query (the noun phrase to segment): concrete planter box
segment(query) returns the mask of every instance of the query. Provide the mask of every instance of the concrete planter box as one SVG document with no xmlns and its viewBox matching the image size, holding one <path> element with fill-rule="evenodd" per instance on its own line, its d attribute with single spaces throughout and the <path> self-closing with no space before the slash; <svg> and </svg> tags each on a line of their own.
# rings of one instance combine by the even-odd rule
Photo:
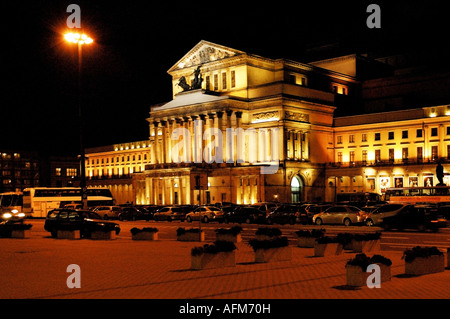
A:
<svg viewBox="0 0 450 319">
<path fill-rule="evenodd" d="M 188 231 L 182 234 L 178 235 L 177 236 L 177 241 L 198 241 L 202 242 L 205 241 L 205 235 L 204 231 L 198 232 L 188 232 Z"/>
<path fill-rule="evenodd" d="M 158 240 L 158 232 L 154 232 L 142 231 L 135 234 L 132 234 L 132 240 L 145 240 L 154 241 Z"/>
<path fill-rule="evenodd" d="M 405 262 L 405 274 L 410 275 L 421 275 L 440 272 L 445 272 L 445 260 L 444 255 L 432 255 L 434 256 L 422 257 L 416 257 L 413 261 L 409 262 Z"/>
<path fill-rule="evenodd" d="M 60 239 L 80 239 L 80 230 L 58 230 L 57 233 L 57 238 Z"/>
<path fill-rule="evenodd" d="M 314 237 L 298 237 L 298 241 L 297 246 L 303 248 L 314 248 L 314 246 L 316 242 L 316 238 Z"/>
<path fill-rule="evenodd" d="M 366 285 L 368 276 L 372 274 L 362 269 L 362 267 L 354 265 L 346 265 L 346 276 L 347 286 L 361 287 Z M 391 281 L 391 267 L 383 264 L 377 263 L 380 267 L 381 277 L 381 282 Z"/>
<path fill-rule="evenodd" d="M 242 239 L 241 234 L 235 234 L 237 235 L 229 234 L 224 234 L 216 233 L 216 240 L 219 241 L 227 241 L 235 243 L 240 242 L 242 242 Z"/>
<path fill-rule="evenodd" d="M 255 254 L 255 262 L 258 263 L 270 262 L 283 261 L 288 261 L 292 259 L 292 251 L 291 247 L 287 246 L 285 247 L 270 248 L 262 249 L 264 248 L 258 249 L 256 249 Z"/>
<path fill-rule="evenodd" d="M 20 239 L 29 238 L 31 225 L 27 224 L 22 224 L 6 225 L 2 224 L 0 227 L 0 238 L 13 238 Z"/>
<path fill-rule="evenodd" d="M 94 240 L 111 240 L 116 239 L 116 234 L 115 230 L 111 230 L 113 231 L 93 231 L 91 234 L 90 238 Z"/>
<path fill-rule="evenodd" d="M 235 255 L 235 250 L 230 252 L 206 253 L 200 254 L 202 255 L 191 256 L 191 269 L 197 269 L 195 270 L 203 269 L 207 269 L 227 267 L 232 267 L 236 266 Z"/>
<path fill-rule="evenodd" d="M 338 243 L 328 243 L 320 244 L 316 242 L 314 246 L 314 256 L 317 257 L 323 257 L 340 255 L 342 253 L 343 249 L 343 248 L 342 244 Z"/>
</svg>

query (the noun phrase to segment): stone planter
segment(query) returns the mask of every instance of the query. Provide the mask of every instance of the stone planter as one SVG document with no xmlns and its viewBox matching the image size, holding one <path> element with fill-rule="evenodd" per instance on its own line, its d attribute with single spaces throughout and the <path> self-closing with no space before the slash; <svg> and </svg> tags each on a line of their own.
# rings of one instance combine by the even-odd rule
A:
<svg viewBox="0 0 450 319">
<path fill-rule="evenodd" d="M 367 278 L 372 274 L 365 271 L 362 267 L 354 265 L 346 265 L 346 276 L 347 286 L 351 286 L 360 287 L 367 285 Z M 381 277 L 381 282 L 391 281 L 391 267 L 386 265 L 377 263 L 380 267 Z"/>
<path fill-rule="evenodd" d="M 422 257 L 417 257 L 413 260 L 409 262 L 405 262 L 405 274 L 410 275 L 421 275 L 440 272 L 445 272 L 445 260 L 444 255 L 432 255 L 434 256 Z"/>
<path fill-rule="evenodd" d="M 242 238 L 241 234 L 235 234 L 237 235 L 229 234 L 224 234 L 216 233 L 216 240 L 219 241 L 227 241 L 235 243 L 240 242 L 242 242 Z"/>
<path fill-rule="evenodd" d="M 323 257 L 340 255 L 342 253 L 343 249 L 343 248 L 342 244 L 338 243 L 325 243 L 321 244 L 316 242 L 314 246 L 314 256 L 317 257 Z"/>
<path fill-rule="evenodd" d="M 190 232 L 188 231 L 184 233 L 177 235 L 177 241 L 198 241 L 202 242 L 205 241 L 205 235 L 204 231 L 198 232 Z"/>
<path fill-rule="evenodd" d="M 196 256 L 191 255 L 191 269 L 197 269 L 195 270 L 203 269 L 207 269 L 227 267 L 233 267 L 236 265 L 235 256 L 235 250 L 230 252 L 206 253 L 199 255 L 194 255 Z"/>
<path fill-rule="evenodd" d="M 292 259 L 292 251 L 291 247 L 287 246 L 286 247 L 268 248 L 263 249 L 265 248 L 256 249 L 255 252 L 255 262 L 258 263 L 270 262 L 283 261 L 288 261 Z"/>
<path fill-rule="evenodd" d="M 353 239 L 349 245 L 349 247 L 353 252 L 358 253 L 367 253 L 371 251 L 372 245 L 372 241 L 361 240 L 357 240 Z"/>
<path fill-rule="evenodd" d="M 111 240 L 116 239 L 116 234 L 115 230 L 110 230 L 112 231 L 95 231 L 91 232 L 91 234 L 90 238 L 94 240 Z"/>
<path fill-rule="evenodd" d="M 0 225 L 0 238 L 13 238 L 20 239 L 29 238 L 31 225 L 29 224 L 4 224 Z"/>
<path fill-rule="evenodd" d="M 314 248 L 315 242 L 316 242 L 316 238 L 314 237 L 298 237 L 298 241 L 297 246 L 303 248 Z"/>
<path fill-rule="evenodd" d="M 143 231 L 133 234 L 132 235 L 132 240 L 143 240 L 154 241 L 158 240 L 158 232 L 154 232 Z"/>
<path fill-rule="evenodd" d="M 60 239 L 80 239 L 80 230 L 58 230 L 57 233 L 57 238 Z"/>
</svg>

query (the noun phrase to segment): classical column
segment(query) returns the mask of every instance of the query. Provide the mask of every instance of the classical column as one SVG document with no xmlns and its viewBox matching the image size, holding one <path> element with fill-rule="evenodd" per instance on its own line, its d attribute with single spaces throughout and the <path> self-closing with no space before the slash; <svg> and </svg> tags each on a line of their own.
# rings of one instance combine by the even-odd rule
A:
<svg viewBox="0 0 450 319">
<path fill-rule="evenodd" d="M 168 122 L 166 121 L 161 121 L 162 131 L 162 150 L 161 163 L 167 163 L 167 157 L 166 159 L 167 153 L 167 147 L 166 142 L 167 136 Z"/>
<path fill-rule="evenodd" d="M 236 153 L 236 161 L 240 160 L 241 162 L 244 161 L 245 161 L 245 136 L 243 133 L 241 136 L 237 135 L 237 140 L 240 140 L 237 142 Z M 235 112 L 236 120 L 236 129 L 239 129 L 241 126 L 241 122 L 242 112 L 238 111 Z M 240 147 L 237 146 L 240 145 Z"/>
<path fill-rule="evenodd" d="M 225 120 L 223 116 L 224 112 L 223 111 L 219 111 L 216 113 L 217 117 L 217 127 L 220 131 L 222 134 L 222 143 L 220 146 L 218 140 L 216 144 L 219 147 L 222 153 L 222 162 L 224 162 L 225 163 L 227 158 L 226 157 L 226 124 Z"/>
<path fill-rule="evenodd" d="M 159 122 L 155 121 L 154 123 L 153 121 L 153 133 L 150 135 L 153 135 L 153 140 L 151 153 L 152 159 L 152 164 L 156 164 L 160 163 L 159 156 L 160 156 L 159 152 L 158 133 L 158 128 Z"/>
<path fill-rule="evenodd" d="M 230 162 L 234 162 L 233 149 L 233 141 L 234 139 L 232 134 L 229 134 L 231 135 L 224 140 L 225 153 L 225 160 L 227 163 Z M 226 124 L 223 125 L 228 129 L 232 129 L 231 117 L 233 112 L 232 110 L 226 110 L 226 120 L 221 121 Z"/>
<path fill-rule="evenodd" d="M 306 160 L 310 160 L 310 143 L 309 138 L 310 140 L 310 136 L 309 132 L 304 132 L 304 157 L 302 157 Z"/>
<path fill-rule="evenodd" d="M 203 151 L 205 148 L 205 142 L 203 139 L 204 132 L 205 130 L 206 120 L 206 116 L 205 114 L 201 114 L 199 115 L 200 119 L 200 122 L 198 122 L 196 130 L 197 135 L 196 138 L 197 145 L 196 148 L 197 155 L 196 160 L 197 163 L 201 163 L 201 162 L 206 159 L 203 159 Z"/>
</svg>

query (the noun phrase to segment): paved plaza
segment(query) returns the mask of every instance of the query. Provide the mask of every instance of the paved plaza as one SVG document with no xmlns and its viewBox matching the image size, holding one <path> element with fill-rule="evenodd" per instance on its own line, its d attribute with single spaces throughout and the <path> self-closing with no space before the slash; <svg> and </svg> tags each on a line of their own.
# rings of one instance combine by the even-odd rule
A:
<svg viewBox="0 0 450 319">
<path fill-rule="evenodd" d="M 450 271 L 414 277 L 404 275 L 404 262 L 401 251 L 381 250 L 381 254 L 391 259 L 393 263 L 391 268 L 392 280 L 381 284 L 381 289 L 364 287 L 355 289 L 346 286 L 345 263 L 356 254 L 345 252 L 341 255 L 330 257 L 314 257 L 314 249 L 292 246 L 293 260 L 268 263 L 255 263 L 253 250 L 245 241 L 237 244 L 236 267 L 201 270 L 191 270 L 190 255 L 191 248 L 205 244 L 197 242 L 179 242 L 174 238 L 163 238 L 157 241 L 132 241 L 130 232 L 124 231 L 114 240 L 75 240 L 53 239 L 37 226 L 33 227 L 29 239 L 1 239 L 0 263 L 2 267 L 0 279 L 0 298 L 73 299 L 118 299 L 138 298 L 151 299 L 448 299 L 450 295 Z M 81 288 L 68 288 L 66 281 L 71 274 L 66 270 L 71 263 L 80 266 Z M 212 242 L 215 238 L 206 238 L 206 242 Z"/>
</svg>

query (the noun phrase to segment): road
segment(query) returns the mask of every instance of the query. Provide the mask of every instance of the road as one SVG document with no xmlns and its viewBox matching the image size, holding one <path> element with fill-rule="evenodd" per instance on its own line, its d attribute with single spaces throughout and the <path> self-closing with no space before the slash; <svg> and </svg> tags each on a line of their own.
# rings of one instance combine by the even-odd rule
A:
<svg viewBox="0 0 450 319">
<path fill-rule="evenodd" d="M 196 228 L 200 226 L 205 230 L 205 238 L 207 242 L 211 242 L 215 240 L 215 229 L 220 228 L 228 228 L 234 226 L 240 226 L 244 229 L 241 234 L 243 241 L 246 242 L 252 238 L 259 227 L 278 227 L 282 232 L 282 234 L 288 238 L 293 245 L 296 240 L 295 230 L 303 229 L 326 229 L 326 234 L 331 236 L 344 232 L 357 233 L 382 231 L 381 242 L 381 246 L 382 250 L 402 250 L 419 245 L 422 246 L 435 246 L 442 249 L 450 247 L 450 228 L 442 229 L 437 233 L 429 232 L 410 231 L 406 230 L 401 232 L 391 231 L 384 231 L 378 227 L 356 226 L 348 226 L 324 225 L 320 226 L 310 225 L 274 225 L 270 226 L 257 224 L 238 224 L 206 223 L 192 222 L 192 223 L 176 221 L 172 222 L 156 221 L 116 221 L 121 227 L 121 232 L 117 238 L 122 238 L 131 237 L 130 228 L 156 227 L 159 230 L 158 235 L 160 239 L 172 240 L 176 240 L 176 231 L 178 227 L 191 228 Z M 33 224 L 32 231 L 33 236 L 41 236 L 46 237 L 50 234 L 43 229 L 44 219 L 33 219 L 26 222 Z"/>
</svg>

